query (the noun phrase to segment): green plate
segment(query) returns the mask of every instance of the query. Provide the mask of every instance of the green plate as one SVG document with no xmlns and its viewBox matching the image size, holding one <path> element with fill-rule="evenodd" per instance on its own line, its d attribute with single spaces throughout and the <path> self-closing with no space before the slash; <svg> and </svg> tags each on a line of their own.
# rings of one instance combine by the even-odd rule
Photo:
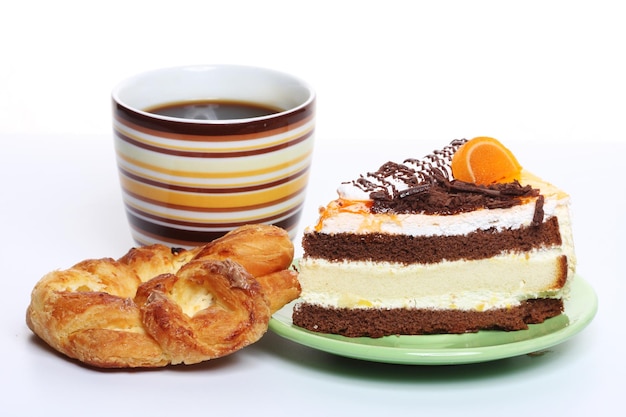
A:
<svg viewBox="0 0 626 417">
<path fill-rule="evenodd" d="M 565 341 L 583 330 L 593 319 L 597 311 L 598 301 L 593 288 L 577 274 L 572 283 L 570 297 L 565 303 L 565 313 L 539 324 L 529 325 L 529 329 L 511 332 L 495 331 L 482 331 L 475 333 L 448 335 L 388 336 L 380 338 L 351 338 L 335 335 L 312 332 L 293 325 L 291 317 L 294 303 L 290 303 L 273 315 L 269 325 L 270 330 L 285 338 L 306 346 L 341 356 L 377 362 L 419 365 L 433 365 L 464 364 L 491 361 L 541 351 Z"/>
</svg>

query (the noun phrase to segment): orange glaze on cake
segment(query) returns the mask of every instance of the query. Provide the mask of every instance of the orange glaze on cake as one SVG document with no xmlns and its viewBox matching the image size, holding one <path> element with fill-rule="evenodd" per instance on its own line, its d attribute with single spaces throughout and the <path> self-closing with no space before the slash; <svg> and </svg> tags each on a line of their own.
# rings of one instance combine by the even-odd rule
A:
<svg viewBox="0 0 626 417">
<path fill-rule="evenodd" d="M 332 201 L 325 207 L 320 207 L 319 212 L 320 216 L 318 222 L 315 227 L 315 231 L 320 232 L 325 221 L 326 220 L 342 212 L 347 212 L 357 214 L 365 215 L 370 213 L 373 201 L 369 200 L 365 201 L 347 200 L 341 198 Z"/>
</svg>

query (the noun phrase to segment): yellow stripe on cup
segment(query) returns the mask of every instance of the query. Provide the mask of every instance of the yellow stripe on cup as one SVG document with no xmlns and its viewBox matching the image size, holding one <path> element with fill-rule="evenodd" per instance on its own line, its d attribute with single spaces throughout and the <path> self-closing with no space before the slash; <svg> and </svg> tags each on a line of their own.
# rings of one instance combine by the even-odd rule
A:
<svg viewBox="0 0 626 417">
<path fill-rule="evenodd" d="M 145 184 L 122 175 L 120 179 L 123 189 L 135 195 L 148 200 L 158 202 L 166 206 L 194 208 L 210 207 L 214 209 L 223 209 L 238 208 L 262 206 L 284 198 L 294 193 L 305 189 L 309 175 L 304 175 L 286 183 L 269 189 L 245 192 L 215 193 L 206 192 L 202 193 L 186 192 L 165 189 Z"/>
</svg>

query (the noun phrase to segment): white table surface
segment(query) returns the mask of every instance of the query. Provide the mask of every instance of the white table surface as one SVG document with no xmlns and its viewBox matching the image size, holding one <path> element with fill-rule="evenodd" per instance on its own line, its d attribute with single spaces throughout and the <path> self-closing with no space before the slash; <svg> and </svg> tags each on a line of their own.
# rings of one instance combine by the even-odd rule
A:
<svg viewBox="0 0 626 417">
<path fill-rule="evenodd" d="M 374 363 L 339 357 L 302 346 L 268 332 L 259 342 L 228 357 L 193 366 L 178 366 L 155 370 L 97 370 L 84 367 L 53 352 L 29 331 L 23 318 L 32 287 L 45 272 L 67 267 L 84 258 L 122 255 L 132 244 L 122 207 L 111 140 L 109 136 L 0 135 L 3 150 L 0 171 L 3 182 L 2 276 L 3 296 L 0 305 L 0 357 L 4 358 L 0 379 L 2 400 L 0 407 L 11 415 L 67 415 L 156 415 L 266 415 L 325 415 L 341 409 L 350 415 L 376 415 L 413 410 L 449 415 L 492 415 L 504 410 L 511 416 L 540 411 L 540 415 L 608 412 L 620 406 L 625 370 L 619 332 L 623 325 L 623 281 L 619 259 L 624 253 L 624 228 L 620 191 L 610 180 L 620 176 L 625 145 L 580 143 L 514 146 L 515 153 L 524 165 L 545 176 L 571 193 L 580 274 L 595 288 L 599 298 L 599 310 L 593 322 L 583 332 L 540 356 L 522 356 L 488 363 L 454 366 L 409 366 Z M 317 206 L 333 197 L 335 184 L 387 161 L 385 153 L 406 155 L 409 142 L 389 142 L 389 150 L 363 149 L 352 159 L 337 151 L 337 141 L 318 140 L 303 223 L 309 224 L 315 220 Z M 443 143 L 439 140 L 426 143 L 411 143 L 415 156 L 422 156 Z"/>
</svg>

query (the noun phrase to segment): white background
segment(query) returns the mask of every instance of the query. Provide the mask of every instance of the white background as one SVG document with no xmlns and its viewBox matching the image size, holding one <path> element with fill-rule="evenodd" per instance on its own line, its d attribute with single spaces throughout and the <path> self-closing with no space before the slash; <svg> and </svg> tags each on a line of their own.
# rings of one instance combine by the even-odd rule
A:
<svg viewBox="0 0 626 417">
<path fill-rule="evenodd" d="M 399 412 L 477 415 L 592 412 L 607 415 L 621 408 L 625 370 L 620 342 L 623 325 L 623 271 L 618 261 L 624 254 L 623 187 L 626 102 L 625 62 L 626 16 L 619 1 L 431 1 L 202 1 L 114 0 L 98 2 L 40 0 L 5 3 L 0 12 L 0 148 L 3 226 L 0 259 L 4 266 L 0 356 L 4 358 L 0 391 L 0 415 L 104 415 L 241 414 L 312 415 L 342 413 L 365 415 Z M 312 83 L 318 94 L 316 152 L 303 224 L 314 222 L 317 207 L 333 197 L 338 183 L 390 160 L 422 156 L 456 138 L 489 135 L 499 138 L 515 152 L 522 165 L 571 192 L 580 273 L 597 291 L 601 305 L 595 320 L 583 333 L 540 357 L 525 356 L 492 363 L 455 367 L 396 366 L 348 360 L 305 348 L 268 333 L 259 343 L 228 358 L 188 369 L 173 368 L 151 372 L 102 372 L 84 368 L 50 352 L 31 335 L 23 320 L 30 289 L 43 274 L 89 257 L 121 256 L 131 245 L 119 194 L 110 134 L 110 91 L 117 82 L 135 73 L 159 67 L 198 63 L 235 63 L 269 67 L 290 72 Z"/>
<path fill-rule="evenodd" d="M 109 129 L 109 90 L 123 78 L 141 71 L 164 66 L 201 63 L 237 63 L 271 67 L 296 74 L 313 84 L 319 93 L 319 138 L 366 141 L 395 136 L 410 140 L 489 134 L 509 140 L 578 140 L 618 139 L 623 133 L 612 129 L 624 115 L 624 12 L 617 1 L 536 1 L 514 2 L 490 1 L 309 1 L 145 1 L 31 1 L 5 3 L 0 19 L 2 62 L 0 66 L 0 132 L 108 133 Z"/>
</svg>

